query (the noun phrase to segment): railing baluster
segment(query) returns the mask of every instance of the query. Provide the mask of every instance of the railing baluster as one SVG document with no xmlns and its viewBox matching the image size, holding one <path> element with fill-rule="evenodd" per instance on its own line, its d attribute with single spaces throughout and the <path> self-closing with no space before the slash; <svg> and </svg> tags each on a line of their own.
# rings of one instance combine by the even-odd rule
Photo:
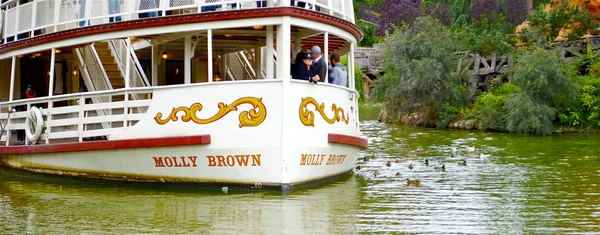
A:
<svg viewBox="0 0 600 235">
<path fill-rule="evenodd" d="M 78 134 L 79 142 L 83 142 L 83 136 L 82 138 L 83 130 L 83 126 L 84 110 L 85 98 L 82 94 L 79 100 L 79 115 L 78 130 Z"/>
</svg>

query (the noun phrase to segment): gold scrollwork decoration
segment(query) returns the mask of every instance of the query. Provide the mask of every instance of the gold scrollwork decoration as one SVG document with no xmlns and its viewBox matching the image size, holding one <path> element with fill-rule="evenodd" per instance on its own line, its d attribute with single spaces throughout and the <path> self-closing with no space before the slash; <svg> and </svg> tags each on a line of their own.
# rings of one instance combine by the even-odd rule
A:
<svg viewBox="0 0 600 235">
<path fill-rule="evenodd" d="M 334 114 L 333 118 L 330 118 L 324 113 L 325 107 L 324 103 L 319 104 L 314 98 L 310 97 L 305 97 L 307 98 L 302 98 L 302 101 L 299 107 L 299 116 L 302 123 L 306 126 L 314 126 L 314 120 L 315 116 L 314 112 L 308 109 L 307 106 L 310 104 L 314 105 L 317 112 L 319 112 L 325 121 L 330 124 L 341 121 L 348 125 L 349 119 L 349 115 L 344 116 L 344 112 L 343 108 L 337 107 L 336 103 L 332 104 L 331 110 L 335 113 Z"/>
<path fill-rule="evenodd" d="M 259 126 L 265 119 L 267 114 L 266 106 L 262 102 L 262 98 L 250 97 L 243 97 L 236 100 L 229 105 L 222 102 L 218 104 L 219 111 L 211 117 L 206 119 L 201 119 L 196 116 L 197 112 L 201 111 L 203 107 L 201 103 L 194 103 L 189 108 L 185 106 L 175 107 L 172 110 L 169 116 L 165 119 L 161 119 L 163 114 L 159 111 L 154 118 L 154 119 L 158 124 L 163 125 L 171 121 L 175 122 L 178 120 L 177 113 L 183 110 L 184 114 L 180 116 L 183 122 L 188 122 L 191 120 L 198 124 L 208 124 L 216 121 L 227 115 L 230 112 L 237 111 L 237 106 L 244 104 L 250 104 L 254 107 L 248 111 L 241 112 L 239 116 L 239 127 Z"/>
</svg>

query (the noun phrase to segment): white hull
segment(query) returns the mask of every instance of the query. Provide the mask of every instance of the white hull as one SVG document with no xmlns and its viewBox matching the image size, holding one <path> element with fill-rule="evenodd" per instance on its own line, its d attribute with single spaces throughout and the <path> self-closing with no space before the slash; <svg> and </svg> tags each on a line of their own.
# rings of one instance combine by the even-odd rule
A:
<svg viewBox="0 0 600 235">
<path fill-rule="evenodd" d="M 359 132 L 358 95 L 355 88 L 353 52 L 362 34 L 354 23 L 352 0 L 313 2 L 306 7 L 286 0 L 262 1 L 247 0 L 210 2 L 204 1 L 165 1 L 157 6 L 147 6 L 131 1 L 117 1 L 115 6 L 105 1 L 80 1 L 76 5 L 53 1 L 36 0 L 23 3 L 12 1 L 0 5 L 5 22 L 0 49 L 0 81 L 0 88 L 9 94 L 0 93 L 0 114 L 0 123 L 9 123 L 0 132 L 0 166 L 39 173 L 125 181 L 205 184 L 258 189 L 275 188 L 284 190 L 301 185 L 308 185 L 351 172 L 361 149 L 368 145 Z M 308 83 L 308 78 L 316 75 L 317 65 L 312 67 L 312 75 L 295 73 L 309 62 L 296 62 L 293 70 L 290 64 L 313 46 L 312 56 L 329 65 L 341 62 L 340 56 L 347 56 L 347 77 L 330 78 L 321 72 L 319 84 Z M 26 77 L 34 78 L 40 96 L 32 95 Z M 16 134 L 24 130 L 28 136 L 15 141 Z M 41 71 L 40 62 L 48 65 L 49 71 Z M 327 81 L 338 81 L 336 86 Z"/>
<path fill-rule="evenodd" d="M 316 85 L 303 82 L 292 82 L 293 91 L 285 95 L 268 91 L 281 89 L 282 81 L 273 80 L 269 82 L 232 84 L 199 84 L 187 87 L 174 87 L 155 90 L 147 111 L 136 125 L 111 134 L 108 141 L 116 142 L 125 140 L 152 139 L 205 135 L 210 135 L 210 143 L 194 145 L 176 145 L 162 147 L 124 148 L 100 150 L 70 151 L 71 146 L 79 144 L 95 145 L 104 141 L 83 142 L 66 145 L 60 152 L 5 154 L 0 156 L 0 163 L 8 167 L 40 173 L 125 181 L 185 183 L 198 183 L 249 188 L 285 188 L 314 183 L 350 172 L 354 167 L 361 147 L 347 144 L 330 143 L 327 135 L 334 133 L 349 136 L 359 136 L 354 91 L 330 85 Z M 185 111 L 176 112 L 177 122 L 167 118 L 175 107 L 189 107 L 194 103 L 202 104 L 203 109 L 195 112 L 197 120 L 212 120 L 199 124 L 192 120 L 185 122 L 183 118 Z M 258 103 L 238 103 L 237 109 L 223 115 L 219 118 L 210 119 L 230 105 L 218 107 L 218 103 L 230 104 L 241 97 Z M 323 101 L 325 118 L 318 112 L 314 104 L 303 102 L 309 98 Z M 334 103 L 338 110 L 338 114 L 344 113 L 344 117 L 329 123 L 325 119 L 335 119 L 335 113 L 329 110 Z M 256 115 L 239 115 L 248 111 L 254 111 Z M 223 93 L 219 88 L 227 88 L 228 93 Z M 310 125 L 310 116 L 315 120 Z"/>
</svg>

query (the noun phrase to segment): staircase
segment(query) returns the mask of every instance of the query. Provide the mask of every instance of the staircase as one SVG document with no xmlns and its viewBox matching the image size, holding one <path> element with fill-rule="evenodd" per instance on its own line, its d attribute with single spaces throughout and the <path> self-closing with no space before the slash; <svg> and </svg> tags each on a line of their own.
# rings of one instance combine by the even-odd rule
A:
<svg viewBox="0 0 600 235">
<path fill-rule="evenodd" d="M 230 53 L 226 55 L 229 63 L 229 69 L 234 75 L 237 80 L 252 80 L 256 79 L 256 74 L 253 67 L 253 62 L 248 51 L 244 50 L 238 52 Z"/>
<path fill-rule="evenodd" d="M 98 42 L 94 44 L 94 45 L 101 63 L 111 84 L 113 89 L 125 88 L 124 79 L 118 65 L 113 56 L 107 42 Z"/>
</svg>

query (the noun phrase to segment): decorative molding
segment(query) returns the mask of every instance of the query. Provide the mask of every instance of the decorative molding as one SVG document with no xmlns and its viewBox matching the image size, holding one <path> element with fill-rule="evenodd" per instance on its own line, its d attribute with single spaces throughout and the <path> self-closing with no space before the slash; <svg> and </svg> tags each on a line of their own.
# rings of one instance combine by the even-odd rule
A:
<svg viewBox="0 0 600 235">
<path fill-rule="evenodd" d="M 175 122 L 179 120 L 177 113 L 183 110 L 184 114 L 180 116 L 183 122 L 189 122 L 190 120 L 198 124 L 210 124 L 220 119 L 225 116 L 230 112 L 237 111 L 237 106 L 244 104 L 250 104 L 254 107 L 250 110 L 241 112 L 239 116 L 239 127 L 249 126 L 258 126 L 265 120 L 267 113 L 266 107 L 262 102 L 262 98 L 250 97 L 242 97 L 228 105 L 222 102 L 218 104 L 219 111 L 211 117 L 206 119 L 201 119 L 196 116 L 196 112 L 202 111 L 203 107 L 201 103 L 193 103 L 190 107 L 182 106 L 176 108 L 174 107 L 169 115 L 166 119 L 161 119 L 163 115 L 161 111 L 157 113 L 154 119 L 158 124 L 163 125 L 171 121 Z"/>
<path fill-rule="evenodd" d="M 322 117 L 327 123 L 331 124 L 342 121 L 347 125 L 349 121 L 349 115 L 344 116 L 344 112 L 343 108 L 340 108 L 334 103 L 331 108 L 334 113 L 333 118 L 329 118 L 324 112 L 325 107 L 324 103 L 319 104 L 314 98 L 310 97 L 301 98 L 303 99 L 299 107 L 299 117 L 301 122 L 306 126 L 314 126 L 314 112 L 309 110 L 307 107 L 310 103 L 315 106 L 315 111 L 319 112 Z"/>
</svg>

